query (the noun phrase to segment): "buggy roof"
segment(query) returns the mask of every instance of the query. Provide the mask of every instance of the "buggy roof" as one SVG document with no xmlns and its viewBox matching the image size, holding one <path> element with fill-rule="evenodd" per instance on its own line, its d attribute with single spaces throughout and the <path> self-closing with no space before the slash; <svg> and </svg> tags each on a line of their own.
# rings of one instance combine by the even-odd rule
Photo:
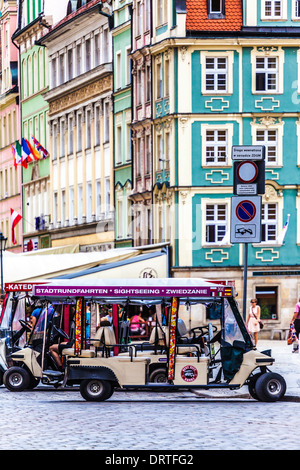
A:
<svg viewBox="0 0 300 470">
<path fill-rule="evenodd" d="M 222 285 L 207 281 L 201 278 L 139 278 L 137 279 L 108 279 L 59 281 L 47 282 L 48 284 L 34 285 L 33 290 L 33 295 L 37 297 L 52 298 L 72 298 L 81 297 L 97 299 L 111 298 L 112 300 L 130 298 L 148 299 L 177 297 L 182 298 L 205 298 L 231 296 L 233 295 L 233 290 L 231 286 Z"/>
</svg>

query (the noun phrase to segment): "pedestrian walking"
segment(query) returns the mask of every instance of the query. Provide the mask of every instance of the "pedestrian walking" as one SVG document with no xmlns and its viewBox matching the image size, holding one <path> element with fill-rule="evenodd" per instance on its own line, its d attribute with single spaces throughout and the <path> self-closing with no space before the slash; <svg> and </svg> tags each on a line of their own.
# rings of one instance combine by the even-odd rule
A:
<svg viewBox="0 0 300 470">
<path fill-rule="evenodd" d="M 297 339 L 298 340 L 293 343 L 293 351 L 291 352 L 299 352 L 299 344 L 300 324 L 300 298 L 299 298 L 297 303 L 296 304 L 294 314 L 291 323 L 293 324 L 295 331 Z"/>
<path fill-rule="evenodd" d="M 260 323 L 259 325 L 261 311 L 260 306 L 257 305 L 257 299 L 251 299 L 251 302 L 250 300 L 251 305 L 249 309 L 247 320 L 246 322 L 249 332 L 253 335 L 255 347 L 257 345 L 258 339 L 258 333 L 260 330 Z"/>
</svg>

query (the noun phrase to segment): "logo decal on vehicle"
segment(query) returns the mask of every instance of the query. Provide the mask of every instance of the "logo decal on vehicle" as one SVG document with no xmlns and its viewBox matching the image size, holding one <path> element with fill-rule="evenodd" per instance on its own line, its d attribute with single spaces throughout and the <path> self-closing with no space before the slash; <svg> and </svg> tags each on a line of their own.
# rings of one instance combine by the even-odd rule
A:
<svg viewBox="0 0 300 470">
<path fill-rule="evenodd" d="M 187 382 L 191 382 L 195 380 L 198 376 L 198 372 L 196 368 L 195 367 L 190 365 L 186 365 L 181 371 L 181 376 L 183 380 Z"/>
</svg>

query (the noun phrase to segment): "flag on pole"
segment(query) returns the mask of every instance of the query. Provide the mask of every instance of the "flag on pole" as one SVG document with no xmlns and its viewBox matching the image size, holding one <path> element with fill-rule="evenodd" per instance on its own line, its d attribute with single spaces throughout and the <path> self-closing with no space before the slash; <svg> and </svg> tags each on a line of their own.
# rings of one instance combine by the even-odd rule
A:
<svg viewBox="0 0 300 470">
<path fill-rule="evenodd" d="M 22 155 L 19 154 L 16 147 L 11 144 L 12 145 L 10 145 L 13 152 L 14 161 L 14 165 L 15 169 L 17 169 L 17 165 L 21 165 L 22 163 Z"/>
<path fill-rule="evenodd" d="M 289 223 L 290 214 L 288 214 L 286 223 L 285 224 L 279 236 L 278 237 L 277 241 L 279 244 L 283 244 L 283 242 L 285 238 L 287 231 Z"/>
<path fill-rule="evenodd" d="M 23 146 L 25 146 L 28 150 L 35 160 L 39 160 L 41 157 L 41 156 L 38 152 L 30 143 L 26 138 L 23 138 Z"/>
<path fill-rule="evenodd" d="M 32 154 L 30 147 L 29 147 L 25 138 L 22 138 L 22 161 L 27 161 L 25 162 L 29 163 L 33 161 Z"/>
<path fill-rule="evenodd" d="M 42 146 L 34 136 L 32 136 L 32 139 L 34 143 L 36 149 L 40 152 L 42 152 L 43 156 L 43 158 L 45 158 L 49 156 L 49 152 Z"/>
<path fill-rule="evenodd" d="M 12 242 L 15 246 L 17 243 L 17 241 L 15 235 L 15 228 L 22 218 L 22 216 L 15 211 L 15 210 L 11 208 L 11 220 L 12 238 Z"/>
</svg>

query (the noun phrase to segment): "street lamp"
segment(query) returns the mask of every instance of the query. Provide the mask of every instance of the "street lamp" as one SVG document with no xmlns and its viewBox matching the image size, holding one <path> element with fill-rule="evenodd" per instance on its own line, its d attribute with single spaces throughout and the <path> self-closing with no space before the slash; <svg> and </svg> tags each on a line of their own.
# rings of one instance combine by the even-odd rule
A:
<svg viewBox="0 0 300 470">
<path fill-rule="evenodd" d="M 3 251 L 5 251 L 6 246 L 7 238 L 4 237 L 2 232 L 0 232 L 0 256 L 1 274 L 1 294 L 3 294 Z"/>
</svg>

